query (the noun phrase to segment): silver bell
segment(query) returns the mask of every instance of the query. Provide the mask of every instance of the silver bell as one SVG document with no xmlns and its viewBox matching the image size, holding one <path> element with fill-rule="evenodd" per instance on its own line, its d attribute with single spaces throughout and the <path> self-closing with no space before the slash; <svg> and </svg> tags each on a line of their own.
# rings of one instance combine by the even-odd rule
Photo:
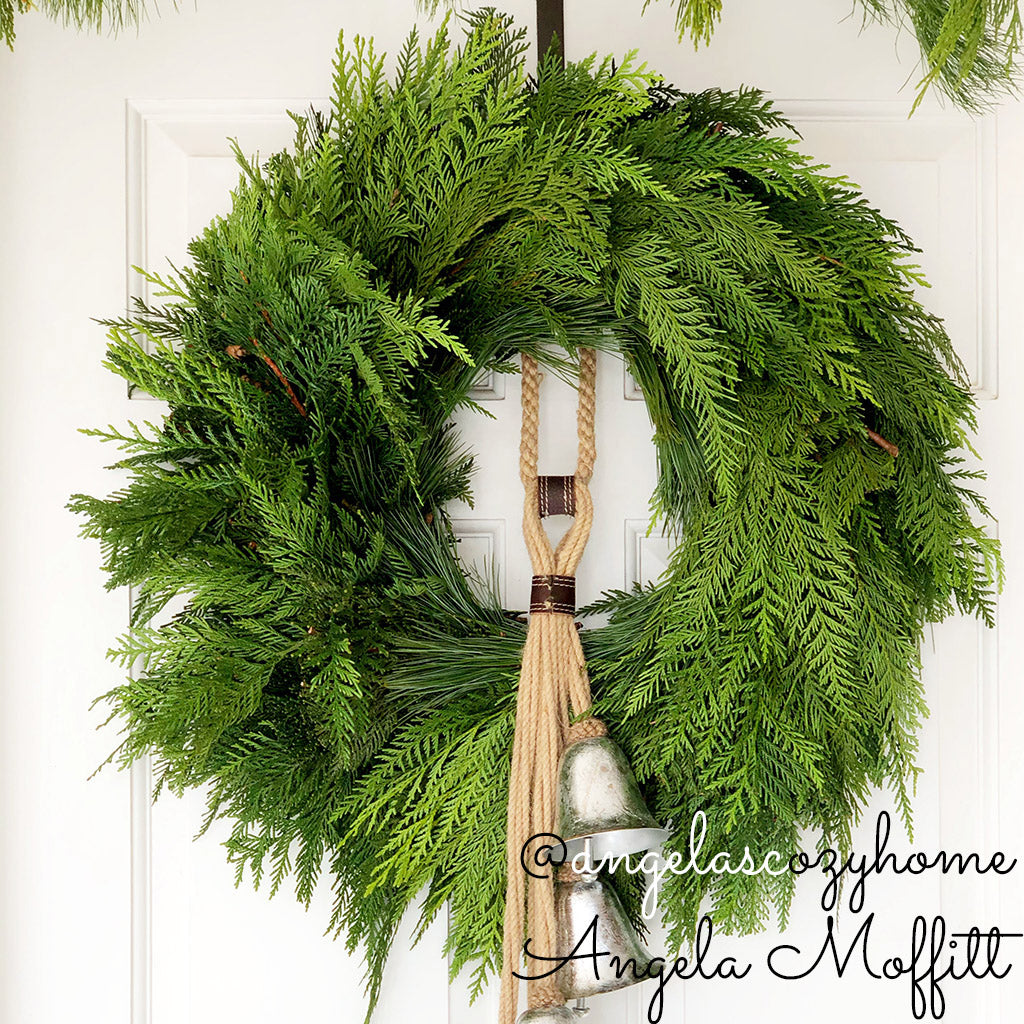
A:
<svg viewBox="0 0 1024 1024">
<path fill-rule="evenodd" d="M 565 841 L 567 861 L 571 862 L 578 853 L 588 852 L 588 861 L 622 856 L 658 847 L 667 839 L 670 833 L 659 826 L 645 804 L 635 777 L 624 754 L 617 744 L 606 735 L 581 740 L 571 744 L 563 753 L 559 767 L 557 833 Z"/>
<path fill-rule="evenodd" d="M 575 951 L 574 958 L 563 964 L 553 976 L 565 999 L 581 999 L 597 994 L 617 990 L 647 979 L 647 968 L 655 958 L 642 944 L 614 891 L 602 883 L 596 875 L 571 875 L 567 881 L 557 877 L 555 884 L 555 902 L 560 955 Z"/>
<path fill-rule="evenodd" d="M 518 1018 L 517 1024 L 575 1024 L 579 1019 L 587 1014 L 588 1010 L 583 1008 L 572 1009 L 565 1005 L 559 1007 L 534 1009 L 524 1011 Z"/>
</svg>

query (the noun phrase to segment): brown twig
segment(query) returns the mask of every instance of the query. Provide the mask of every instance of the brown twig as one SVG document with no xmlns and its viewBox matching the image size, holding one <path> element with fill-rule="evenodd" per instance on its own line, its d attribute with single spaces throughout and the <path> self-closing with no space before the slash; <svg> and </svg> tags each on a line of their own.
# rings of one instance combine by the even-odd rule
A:
<svg viewBox="0 0 1024 1024">
<path fill-rule="evenodd" d="M 894 458 L 898 457 L 899 449 L 897 445 L 891 442 L 875 431 L 869 428 L 865 428 L 868 437 L 877 445 Z"/>
<path fill-rule="evenodd" d="M 308 416 L 306 408 L 296 394 L 291 384 L 279 368 L 272 358 L 263 352 L 258 352 L 260 356 L 266 364 L 279 380 L 284 387 L 290 399 L 303 418 Z M 252 340 L 254 345 L 259 349 L 259 344 L 254 337 Z"/>
<path fill-rule="evenodd" d="M 256 352 L 285 388 L 291 401 L 302 417 L 307 418 L 308 414 L 306 408 L 296 394 L 291 384 L 271 357 L 261 351 Z M 245 355 L 250 354 L 240 345 L 229 345 L 226 349 L 227 354 L 233 358 L 240 358 Z M 268 312 L 261 306 L 257 306 L 264 321 L 275 337 L 281 340 L 278 336 Z M 239 273 L 245 284 L 249 285 L 249 277 L 240 269 Z M 257 350 L 261 347 L 254 337 L 249 339 Z"/>
<path fill-rule="evenodd" d="M 303 418 L 307 417 L 308 413 L 304 405 L 296 394 L 291 384 L 271 357 L 261 351 L 256 352 L 285 388 L 290 400 Z M 235 343 L 226 347 L 225 351 L 230 357 L 238 359 L 250 354 L 245 348 Z M 259 343 L 254 337 L 249 339 L 258 351 L 260 347 Z"/>
</svg>

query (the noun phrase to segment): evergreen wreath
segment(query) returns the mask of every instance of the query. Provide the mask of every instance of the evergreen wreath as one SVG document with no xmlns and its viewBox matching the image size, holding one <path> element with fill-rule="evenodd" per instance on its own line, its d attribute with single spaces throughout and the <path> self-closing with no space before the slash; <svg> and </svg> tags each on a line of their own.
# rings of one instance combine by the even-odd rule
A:
<svg viewBox="0 0 1024 1024">
<path fill-rule="evenodd" d="M 918 648 L 924 626 L 958 609 L 991 620 L 999 551 L 972 514 L 988 515 L 962 459 L 975 406 L 942 324 L 917 303 L 911 242 L 850 185 L 800 156 L 781 116 L 758 91 L 678 93 L 630 59 L 542 60 L 535 79 L 526 76 L 524 34 L 493 12 L 470 16 L 465 44 L 454 47 L 445 26 L 425 45 L 411 34 L 390 81 L 371 40 L 338 47 L 331 113 L 296 116 L 296 146 L 258 166 L 237 154 L 243 173 L 230 210 L 190 244 L 191 267 L 150 281 L 168 301 L 109 322 L 109 369 L 170 407 L 162 421 L 89 432 L 122 447 L 123 487 L 107 499 L 76 495 L 70 504 L 102 546 L 110 587 L 133 587 L 133 627 L 113 653 L 134 676 L 105 696 L 124 729 L 117 762 L 153 753 L 159 790 L 207 786 L 208 819 L 234 822 L 226 847 L 238 873 L 275 892 L 290 874 L 304 902 L 326 869 L 334 892 L 333 928 L 364 953 L 373 1000 L 400 917 L 424 888 L 420 928 L 449 906 L 451 971 L 472 965 L 478 986 L 500 961 L 508 768 L 524 620 L 458 564 L 447 503 L 471 499 L 472 458 L 450 423 L 481 371 L 514 372 L 518 352 L 568 375 L 580 346 L 617 350 L 642 388 L 660 466 L 653 515 L 681 539 L 657 584 L 608 594 L 588 611 L 583 640 L 599 714 L 630 757 L 653 813 L 678 824 L 705 810 L 708 850 L 798 852 L 803 827 L 842 847 L 873 786 L 890 786 L 907 820 L 921 698 Z M 685 875 L 668 878 L 660 901 L 674 944 L 686 943 L 705 897 L 720 928 L 758 929 L 774 903 L 785 921 L 793 877 Z M 155 618 L 174 597 L 188 605 L 163 625 Z M 668 846 L 685 849 L 685 826 Z"/>
</svg>

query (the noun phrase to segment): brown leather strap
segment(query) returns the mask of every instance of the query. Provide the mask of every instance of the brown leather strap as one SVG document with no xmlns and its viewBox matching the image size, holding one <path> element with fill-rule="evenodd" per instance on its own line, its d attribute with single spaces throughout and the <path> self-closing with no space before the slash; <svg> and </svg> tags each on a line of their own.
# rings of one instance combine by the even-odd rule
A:
<svg viewBox="0 0 1024 1024">
<path fill-rule="evenodd" d="M 575 476 L 538 476 L 538 494 L 539 514 L 542 519 L 549 516 L 563 515 L 574 516 L 576 511 Z"/>
<path fill-rule="evenodd" d="M 533 575 L 530 606 L 530 611 L 535 613 L 542 612 L 568 614 L 573 615 L 576 609 L 575 598 L 575 576 L 554 575 Z"/>
</svg>

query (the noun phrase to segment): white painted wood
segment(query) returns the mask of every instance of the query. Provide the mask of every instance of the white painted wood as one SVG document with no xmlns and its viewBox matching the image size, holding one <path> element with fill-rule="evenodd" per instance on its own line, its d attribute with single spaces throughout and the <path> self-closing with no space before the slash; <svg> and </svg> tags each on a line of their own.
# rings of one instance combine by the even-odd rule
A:
<svg viewBox="0 0 1024 1024">
<path fill-rule="evenodd" d="M 628 589 L 637 584 L 644 586 L 657 582 L 668 569 L 671 552 L 678 541 L 658 526 L 652 525 L 648 518 L 624 521 L 624 587 Z"/>
<path fill-rule="evenodd" d="M 0 1020 L 38 1024 L 201 1024 L 307 1018 L 348 1022 L 361 1017 L 360 965 L 322 935 L 330 894 L 322 892 L 307 915 L 284 891 L 274 900 L 233 886 L 216 834 L 191 841 L 201 817 L 200 795 L 148 805 L 149 766 L 86 780 L 115 740 L 88 702 L 121 679 L 103 653 L 127 622 L 126 595 L 104 593 L 96 548 L 77 539 L 77 524 L 61 509 L 70 491 L 107 491 L 109 452 L 75 432 L 79 426 L 153 416 L 100 367 L 104 331 L 89 318 L 118 315 L 128 295 L 147 293 L 129 266 L 184 260 L 186 239 L 225 205 L 236 176 L 225 137 L 236 136 L 244 151 L 268 153 L 289 140 L 287 111 L 327 95 L 337 29 L 374 35 L 392 54 L 414 16 L 412 0 L 362 5 L 314 0 L 291 6 L 256 0 L 202 0 L 118 40 L 77 36 L 41 21 L 24 20 L 15 54 L 0 54 L 0 347 L 6 389 L 0 407 L 0 822 Z M 934 630 L 925 652 L 925 678 L 933 712 L 922 733 L 916 846 L 1024 852 L 1024 760 L 1015 756 L 1024 717 L 1019 685 L 1024 653 L 1015 624 L 1024 614 L 1024 525 L 1015 443 L 1024 428 L 1023 281 L 1024 106 L 1012 103 L 977 123 L 930 102 L 907 123 L 912 91 L 903 88 L 914 43 L 846 19 L 848 0 L 729 0 L 714 47 L 697 53 L 675 43 L 666 2 L 638 18 L 638 2 L 567 0 L 566 24 L 569 55 L 640 47 L 642 56 L 683 87 L 761 85 L 772 90 L 800 128 L 808 154 L 850 174 L 925 246 L 921 261 L 935 285 L 926 302 L 946 315 L 982 405 L 978 443 L 991 476 L 986 488 L 1000 519 L 1009 575 L 996 632 L 958 618 Z M 581 599 L 660 573 L 668 554 L 664 538 L 647 532 L 647 504 L 656 469 L 642 397 L 618 360 L 602 354 L 598 390 L 597 519 L 580 578 Z M 473 395 L 495 416 L 463 415 L 468 439 L 478 452 L 475 508 L 456 511 L 461 548 L 473 564 L 495 563 L 508 605 L 526 604 L 530 571 L 519 529 L 518 378 L 491 374 Z M 670 987 L 664 1020 L 818 1021 L 826 1012 L 836 1024 L 911 1020 L 904 989 L 823 975 L 797 985 L 764 979 Z M 887 921 L 884 945 L 903 940 L 908 915 L 938 908 L 960 922 L 1024 926 L 1024 869 L 997 884 L 933 878 L 875 881 L 869 899 Z M 461 1024 L 494 1019 L 493 991 L 469 1008 L 463 981 L 447 988 L 441 952 L 445 923 L 437 920 L 415 951 L 403 933 L 377 1020 Z M 1016 1021 L 1024 992 L 1020 967 L 1006 981 L 951 988 L 948 1020 L 987 1024 Z M 542 472 L 569 472 L 573 463 L 574 398 L 568 386 L 549 380 L 544 389 Z M 641 1023 L 649 994 L 637 988 L 594 1002 L 591 1024 Z M 814 887 L 803 886 L 788 935 L 799 944 L 821 933 Z M 775 932 L 720 945 L 755 961 L 780 938 Z M 533 3 L 503 4 L 528 22 Z"/>
<path fill-rule="evenodd" d="M 505 398 L 504 384 L 505 380 L 504 376 L 489 370 L 482 373 L 474 386 L 470 390 L 470 396 L 475 402 L 488 401 L 499 401 Z"/>
<path fill-rule="evenodd" d="M 505 580 L 507 559 L 505 549 L 507 524 L 504 519 L 489 520 L 477 518 L 465 518 L 453 517 L 452 524 L 456 538 L 459 559 L 469 572 L 474 583 L 492 592 L 495 587 L 505 607 L 508 602 Z"/>
<path fill-rule="evenodd" d="M 232 139 L 246 156 L 257 157 L 291 146 L 295 127 L 287 111 L 303 111 L 314 103 L 327 110 L 326 99 L 290 98 L 219 100 L 126 100 L 127 306 L 137 297 L 151 304 L 154 290 L 138 268 L 151 269 L 185 265 L 187 242 L 198 230 L 230 205 L 229 192 L 238 184 L 239 172 L 232 150 Z"/>
</svg>

